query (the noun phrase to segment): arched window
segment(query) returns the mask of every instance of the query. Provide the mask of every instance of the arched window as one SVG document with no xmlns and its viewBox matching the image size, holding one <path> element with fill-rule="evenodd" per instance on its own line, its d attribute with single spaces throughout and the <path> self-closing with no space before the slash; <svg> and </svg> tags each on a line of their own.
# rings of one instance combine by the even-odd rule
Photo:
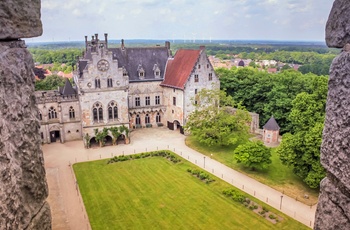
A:
<svg viewBox="0 0 350 230">
<path fill-rule="evenodd" d="M 69 117 L 70 119 L 74 119 L 75 117 L 75 111 L 73 107 L 71 106 L 69 109 Z"/>
<path fill-rule="evenodd" d="M 38 117 L 41 122 L 42 120 L 42 113 L 39 111 Z"/>
<path fill-rule="evenodd" d="M 98 103 L 95 103 L 93 107 L 93 118 L 94 122 L 103 122 L 103 113 L 102 104 Z"/>
<path fill-rule="evenodd" d="M 100 83 L 100 79 L 95 79 L 95 88 L 101 88 Z"/>
<path fill-rule="evenodd" d="M 107 78 L 107 86 L 108 88 L 113 87 L 113 79 L 111 78 Z"/>
<path fill-rule="evenodd" d="M 146 114 L 145 119 L 145 124 L 149 124 L 150 123 L 150 119 L 149 114 Z"/>
<path fill-rule="evenodd" d="M 117 103 L 113 101 L 109 103 L 108 108 L 108 116 L 109 120 L 113 120 L 118 119 L 118 110 Z"/>
<path fill-rule="evenodd" d="M 141 124 L 141 120 L 139 115 L 137 115 L 136 118 L 136 125 L 140 125 Z"/>
<path fill-rule="evenodd" d="M 49 110 L 48 115 L 50 120 L 51 119 L 57 119 L 57 113 L 54 107 L 50 107 Z"/>
<path fill-rule="evenodd" d="M 161 122 L 161 116 L 159 112 L 158 112 L 156 116 L 156 122 L 159 123 Z"/>
</svg>

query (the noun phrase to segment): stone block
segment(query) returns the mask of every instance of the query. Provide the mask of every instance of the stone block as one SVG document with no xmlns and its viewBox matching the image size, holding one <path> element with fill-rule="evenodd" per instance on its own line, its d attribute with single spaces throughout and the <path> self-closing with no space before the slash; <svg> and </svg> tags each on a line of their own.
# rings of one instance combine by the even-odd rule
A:
<svg viewBox="0 0 350 230">
<path fill-rule="evenodd" d="M 43 226 L 50 226 L 51 222 L 46 223 L 45 220 L 38 220 L 40 214 L 43 210 L 48 193 L 45 174 L 43 154 L 41 148 L 41 139 L 39 133 L 39 122 L 37 117 L 38 113 L 34 93 L 34 75 L 33 71 L 34 65 L 31 54 L 25 47 L 24 41 L 10 41 L 6 42 L 2 41 L 0 44 L 0 139 L 0 182 L 1 186 L 0 193 L 0 229 L 28 229 L 34 219 Z M 38 226 L 37 223 L 32 226 Z"/>
<path fill-rule="evenodd" d="M 41 12 L 40 13 L 41 4 L 41 0 L 0 0 L 0 40 L 10 40 L 22 38 L 27 38 L 40 36 L 42 33 Z"/>
</svg>

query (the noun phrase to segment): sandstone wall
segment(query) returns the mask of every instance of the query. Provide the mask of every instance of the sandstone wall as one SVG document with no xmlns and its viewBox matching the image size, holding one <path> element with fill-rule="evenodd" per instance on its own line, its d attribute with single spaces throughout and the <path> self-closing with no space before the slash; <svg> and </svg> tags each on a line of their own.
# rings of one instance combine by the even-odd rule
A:
<svg viewBox="0 0 350 230">
<path fill-rule="evenodd" d="M 38 111 L 35 100 L 34 91 L 34 75 L 33 70 L 34 66 L 32 57 L 26 48 L 24 41 L 18 40 L 23 37 L 31 37 L 40 35 L 42 30 L 40 18 L 40 0 L 1 0 L 0 5 L 0 173 L 0 229 L 51 229 L 51 218 L 50 209 L 46 201 L 48 190 L 46 181 L 41 143 L 39 132 Z"/>
<path fill-rule="evenodd" d="M 350 130 L 350 40 L 350 1 L 346 0 L 336 0 L 333 5 L 326 27 L 326 41 L 329 47 L 343 48 L 341 54 L 333 60 L 330 71 L 330 75 L 327 100 L 325 125 L 323 133 L 323 140 L 321 148 L 321 162 L 327 171 L 327 176 L 321 183 L 321 191 L 318 204 L 314 229 L 350 229 Z"/>
</svg>

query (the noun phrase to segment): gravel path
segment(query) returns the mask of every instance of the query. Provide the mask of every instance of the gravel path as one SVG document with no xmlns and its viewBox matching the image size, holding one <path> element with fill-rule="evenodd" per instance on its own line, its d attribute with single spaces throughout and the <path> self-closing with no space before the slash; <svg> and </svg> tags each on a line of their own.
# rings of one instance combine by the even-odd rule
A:
<svg viewBox="0 0 350 230">
<path fill-rule="evenodd" d="M 164 127 L 163 128 L 141 129 L 130 133 L 131 141 L 130 145 L 107 146 L 100 148 L 84 149 L 82 141 L 78 141 L 68 142 L 64 144 L 55 143 L 43 145 L 43 149 L 48 183 L 49 187 L 49 201 L 53 218 L 53 230 L 80 229 L 78 230 L 90 229 L 88 218 L 80 195 L 77 189 L 76 182 L 71 166 L 73 163 L 108 158 L 118 155 L 125 154 L 130 154 L 161 149 L 169 149 L 188 160 L 211 173 L 244 191 L 254 196 L 262 201 L 292 217 L 310 227 L 313 227 L 316 205 L 311 207 L 306 205 L 248 177 L 234 170 L 187 147 L 184 141 L 186 137 L 175 131 L 171 131 Z"/>
</svg>

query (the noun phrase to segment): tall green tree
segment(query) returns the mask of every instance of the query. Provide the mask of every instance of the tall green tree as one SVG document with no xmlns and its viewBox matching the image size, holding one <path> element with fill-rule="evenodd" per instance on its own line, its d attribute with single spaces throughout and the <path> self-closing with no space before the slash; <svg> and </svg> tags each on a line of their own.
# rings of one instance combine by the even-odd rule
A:
<svg viewBox="0 0 350 230">
<path fill-rule="evenodd" d="M 267 147 L 260 141 L 249 141 L 242 145 L 239 145 L 234 151 L 234 159 L 238 162 L 236 163 L 241 163 L 247 167 L 251 168 L 251 170 L 262 169 L 266 169 L 272 162 L 270 158 L 271 158 L 271 150 Z"/>
<path fill-rule="evenodd" d="M 196 108 L 189 116 L 188 120 L 184 128 L 188 132 L 189 132 L 200 142 L 206 145 L 211 146 L 215 145 L 224 146 L 240 143 L 242 141 L 247 141 L 249 134 L 249 129 L 251 118 L 248 112 L 240 108 L 232 112 L 231 106 L 235 105 L 235 104 L 231 97 L 226 95 L 223 91 L 215 90 L 210 90 L 202 89 L 197 95 L 196 99 L 199 103 L 195 104 Z"/>
<path fill-rule="evenodd" d="M 57 75 L 50 75 L 52 76 L 47 76 L 45 79 L 36 81 L 35 84 L 35 90 L 53 90 L 58 88 L 64 86 L 66 79 Z"/>
</svg>

